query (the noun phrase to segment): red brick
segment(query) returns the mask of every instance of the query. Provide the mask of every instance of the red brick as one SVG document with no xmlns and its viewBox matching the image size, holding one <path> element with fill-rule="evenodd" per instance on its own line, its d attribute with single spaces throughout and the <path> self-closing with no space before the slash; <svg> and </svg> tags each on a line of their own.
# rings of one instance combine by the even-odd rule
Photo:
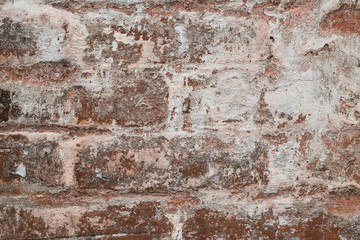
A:
<svg viewBox="0 0 360 240">
<path fill-rule="evenodd" d="M 245 238 L 250 228 L 243 219 L 237 219 L 232 213 L 224 214 L 220 212 L 206 209 L 201 209 L 194 212 L 194 216 L 185 222 L 183 228 L 183 239 L 217 239 L 221 238 L 226 239 L 240 239 Z"/>
<path fill-rule="evenodd" d="M 121 73 L 107 72 L 109 81 L 109 86 L 95 90 L 73 83 L 77 78 L 76 67 L 64 62 L 39 64 L 40 70 L 36 70 L 33 66 L 27 70 L 12 70 L 12 77 L 17 80 L 24 80 L 32 84 L 28 92 L 32 94 L 31 100 L 20 88 L 14 88 L 14 91 L 2 90 L 0 94 L 2 107 L 0 115 L 0 120 L 11 124 L 20 123 L 24 125 L 63 125 L 71 127 L 75 125 L 117 125 L 125 127 L 162 126 L 167 118 L 168 94 L 168 87 L 163 77 L 157 73 L 157 69 L 144 69 L 140 71 L 126 71 Z M 93 73 L 89 76 L 84 73 L 82 77 L 82 81 L 100 81 L 101 76 Z M 59 79 L 53 79 L 56 69 L 60 72 Z M 37 84 L 46 85 L 39 89 Z M 55 88 L 51 88 L 55 84 L 60 84 Z"/>
<path fill-rule="evenodd" d="M 341 34 L 360 34 L 360 9 L 355 6 L 351 6 L 344 4 L 338 9 L 334 11 L 327 14 L 320 25 L 323 31 L 329 33 L 333 33 L 333 32 Z"/>
<path fill-rule="evenodd" d="M 113 122 L 117 125 L 128 127 L 134 127 L 149 126 L 163 123 L 167 116 L 168 92 L 168 88 L 164 80 L 157 73 L 150 70 L 145 70 L 140 74 L 135 74 L 131 72 L 118 76 L 121 80 L 122 77 L 125 80 L 114 83 L 113 92 L 110 96 L 105 97 L 103 92 L 93 92 L 87 90 L 81 86 L 75 86 L 64 91 L 64 98 L 59 99 L 60 104 L 63 104 L 62 99 L 66 98 L 65 102 L 70 103 L 75 111 L 75 115 L 77 119 L 77 123 L 85 124 L 89 122 L 100 124 L 112 124 Z"/>
<path fill-rule="evenodd" d="M 288 239 L 295 238 L 307 240 L 328 239 L 341 240 L 343 237 L 352 239 L 359 236 L 359 230 L 353 228 L 357 225 L 357 221 L 351 221 L 346 218 L 321 212 L 306 212 L 306 210 L 299 208 L 300 212 L 290 211 L 284 211 L 275 215 L 271 210 L 258 216 L 248 217 L 243 217 L 244 214 L 237 216 L 229 212 L 223 212 L 206 209 L 201 209 L 194 212 L 194 216 L 185 221 L 183 228 L 183 239 L 217 239 L 219 238 L 228 239 Z"/>
<path fill-rule="evenodd" d="M 77 12 L 94 11 L 98 11 L 102 9 L 107 9 L 115 11 L 123 12 L 129 15 L 133 14 L 136 10 L 136 8 L 134 5 L 130 5 L 117 3 L 93 2 L 89 2 L 81 0 L 82 1 L 77 1 L 75 2 L 71 0 L 66 0 L 64 1 L 52 1 L 51 5 L 56 8 L 63 9 L 74 13 Z"/>
<path fill-rule="evenodd" d="M 211 0 L 114 1 L 96 0 L 26 0 L 14 1 L 0 0 L 0 239 L 265 239 L 360 239 L 359 216 L 360 205 L 359 144 L 360 97 L 358 80 L 360 63 L 358 50 L 359 8 L 357 1 L 279 0 L 257 0 L 247 1 Z M 26 167 L 26 176 L 21 173 L 19 165 Z"/>
<path fill-rule="evenodd" d="M 105 239 L 168 239 L 171 234 L 173 226 L 165 215 L 165 209 L 162 205 L 161 201 L 151 200 L 139 201 L 130 197 L 109 196 L 123 203 L 106 203 L 107 195 L 100 195 L 96 198 L 90 197 L 78 196 L 72 192 L 63 193 L 61 192 L 57 194 L 38 193 L 31 199 L 23 195 L 19 197 L 16 203 L 10 202 L 0 203 L 0 235 L 1 239 L 30 239 L 78 237 L 81 239 L 91 239 L 96 236 Z M 46 196 L 47 200 L 43 201 Z"/>
<path fill-rule="evenodd" d="M 15 183 L 19 182 L 36 183 L 46 185 L 56 185 L 61 184 L 61 178 L 63 173 L 61 160 L 58 154 L 58 142 L 49 140 L 44 137 L 39 136 L 38 140 L 29 140 L 26 136 L 19 134 L 11 134 L 7 135 L 0 135 L 0 182 L 3 184 Z M 24 165 L 26 169 L 26 176 L 21 176 L 15 172 L 20 164 Z"/>
<path fill-rule="evenodd" d="M 23 81 L 24 84 L 28 83 L 38 85 L 46 85 L 50 86 L 53 84 L 66 83 L 70 83 L 75 80 L 76 74 L 79 70 L 77 66 L 66 60 L 56 62 L 52 61 L 44 62 L 37 63 L 29 66 L 13 67 L 14 68 L 6 67 L 0 67 L 0 72 L 2 72 L 4 77 L 9 81 Z"/>
<path fill-rule="evenodd" d="M 358 130 L 347 130 L 349 131 L 335 132 L 328 132 L 322 136 L 322 143 L 326 151 L 324 151 L 324 160 L 322 161 L 316 160 L 308 164 L 308 169 L 312 171 L 315 176 L 319 176 L 325 179 L 330 180 L 339 180 L 343 181 L 346 180 L 351 181 L 360 182 L 359 167 L 358 161 L 360 156 L 359 149 L 359 138 L 360 134 Z"/>
<path fill-rule="evenodd" d="M 201 189 L 235 189 L 239 190 L 246 186 L 267 183 L 267 151 L 259 144 L 255 144 L 255 148 L 247 152 L 235 154 L 234 147 L 215 138 L 176 138 L 169 140 L 162 137 L 146 139 L 133 137 L 122 137 L 109 145 L 91 145 L 78 154 L 79 160 L 75 167 L 75 173 L 79 186 L 83 188 L 99 188 L 116 189 L 126 191 L 159 191 Z"/>
<path fill-rule="evenodd" d="M 11 56 L 19 58 L 25 55 L 31 55 L 29 56 L 35 55 L 36 51 L 36 43 L 33 36 L 28 34 L 26 30 L 20 22 L 15 22 L 8 18 L 4 18 L 1 20 L 0 31 L 0 56 L 5 57 L 11 57 Z"/>
<path fill-rule="evenodd" d="M 110 206 L 103 210 L 88 211 L 82 215 L 79 221 L 79 228 L 78 235 L 90 235 L 113 234 L 119 233 L 130 234 L 137 234 L 142 233 L 155 235 L 151 237 L 161 236 L 161 233 L 167 233 L 171 232 L 172 227 L 167 218 L 165 217 L 160 204 L 155 202 L 145 202 L 134 205 L 134 207 L 128 207 L 120 205 Z M 158 218 L 157 215 L 161 215 Z"/>
</svg>

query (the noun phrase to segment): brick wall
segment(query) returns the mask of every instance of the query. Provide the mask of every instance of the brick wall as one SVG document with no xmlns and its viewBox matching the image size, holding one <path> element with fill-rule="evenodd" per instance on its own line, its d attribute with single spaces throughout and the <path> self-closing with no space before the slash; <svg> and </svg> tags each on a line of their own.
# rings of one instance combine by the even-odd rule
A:
<svg viewBox="0 0 360 240">
<path fill-rule="evenodd" d="M 355 0 L 78 0 L 0 0 L 0 239 L 209 239 L 337 239 L 341 240 L 360 239 L 360 3 Z"/>
</svg>

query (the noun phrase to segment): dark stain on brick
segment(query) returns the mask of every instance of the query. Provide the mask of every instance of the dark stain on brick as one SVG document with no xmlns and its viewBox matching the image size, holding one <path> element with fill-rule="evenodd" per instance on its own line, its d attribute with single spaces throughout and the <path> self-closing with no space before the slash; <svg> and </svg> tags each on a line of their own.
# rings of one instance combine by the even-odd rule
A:
<svg viewBox="0 0 360 240">
<path fill-rule="evenodd" d="M 31 56 L 35 55 L 36 51 L 36 44 L 33 38 L 33 36 L 24 29 L 19 22 L 15 22 L 8 18 L 3 18 L 2 23 L 0 27 L 0 56 L 10 57 L 10 55 L 15 56 L 19 58 L 27 54 Z"/>
<path fill-rule="evenodd" d="M 0 89 L 0 122 L 6 122 L 10 120 L 8 119 L 17 119 L 21 114 L 21 108 L 18 106 L 14 104 L 12 104 L 11 95 L 14 95 L 11 92 L 6 90 Z"/>
<path fill-rule="evenodd" d="M 10 97 L 10 93 L 11 92 L 0 89 L 0 122 L 5 122 L 9 120 L 9 114 L 11 101 Z"/>
<path fill-rule="evenodd" d="M 189 114 L 191 109 L 191 100 L 188 96 L 188 98 L 185 98 L 183 104 L 183 110 L 182 110 L 184 114 Z"/>
</svg>

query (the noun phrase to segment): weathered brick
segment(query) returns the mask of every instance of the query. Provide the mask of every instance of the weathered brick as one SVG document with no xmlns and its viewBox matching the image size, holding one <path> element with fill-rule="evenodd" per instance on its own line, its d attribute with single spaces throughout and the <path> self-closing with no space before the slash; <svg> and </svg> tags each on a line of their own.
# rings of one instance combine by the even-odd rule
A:
<svg viewBox="0 0 360 240">
<path fill-rule="evenodd" d="M 0 72 L 2 72 L 2 77 L 8 81 L 23 81 L 24 84 L 31 83 L 29 84 L 49 85 L 61 83 L 69 83 L 73 82 L 76 76 L 77 70 L 78 72 L 78 67 L 66 60 L 56 62 L 51 61 L 45 62 L 41 62 L 30 66 L 12 67 L 0 67 Z"/>
<path fill-rule="evenodd" d="M 321 27 L 323 31 L 332 33 L 333 32 L 343 34 L 359 34 L 360 22 L 360 9 L 357 7 L 353 5 L 349 6 L 348 4 L 343 4 L 340 8 L 334 11 L 327 14 L 321 23 Z"/>
<path fill-rule="evenodd" d="M 215 239 L 219 238 L 228 239 L 240 239 L 245 238 L 250 228 L 243 219 L 238 219 L 232 214 L 223 214 L 220 212 L 207 209 L 201 209 L 194 212 L 194 216 L 186 221 L 184 224 L 183 235 L 184 239 Z"/>
<path fill-rule="evenodd" d="M 112 196 L 113 200 L 117 199 L 118 202 L 114 202 L 110 204 L 106 204 L 106 195 L 99 195 L 97 199 L 78 196 L 72 192 L 68 192 L 64 195 L 62 192 L 52 195 L 35 194 L 33 198 L 28 198 L 20 195 L 18 203 L 5 202 L 0 203 L 0 221 L 1 225 L 0 230 L 0 237 L 3 239 L 31 239 L 79 237 L 81 239 L 91 239 L 94 237 L 105 239 L 170 239 L 173 226 L 165 215 L 166 214 L 163 201 L 150 200 L 138 201 L 129 197 L 124 197 Z M 55 199 L 61 196 L 61 200 Z M 45 201 L 41 199 L 47 197 Z"/>
<path fill-rule="evenodd" d="M 91 88 L 77 84 L 76 67 L 66 62 L 40 64 L 40 71 L 32 67 L 28 70 L 12 70 L 11 74 L 15 81 L 22 80 L 27 83 L 32 83 L 31 94 L 18 87 L 13 83 L 7 88 L 14 89 L 12 93 L 8 90 L 2 90 L 3 110 L 1 120 L 9 123 L 19 123 L 30 125 L 37 124 L 84 125 L 109 125 L 113 124 L 126 127 L 160 126 L 164 124 L 168 114 L 167 110 L 169 90 L 163 76 L 158 74 L 156 69 L 145 69 L 141 71 L 128 71 L 121 73 L 107 72 L 109 81 L 104 87 L 96 85 L 96 89 Z M 86 72 L 81 75 L 81 81 L 102 81 L 101 77 L 96 74 Z M 54 89 L 50 88 L 54 84 L 59 84 L 58 88 Z M 42 88 L 34 88 L 39 84 Z"/>
<path fill-rule="evenodd" d="M 302 239 L 359 239 L 359 152 L 360 90 L 359 22 L 359 5 L 358 1 L 275 0 L 230 1 L 226 0 L 129 0 L 125 1 L 85 0 L 0 0 L 0 239 Z"/>
<path fill-rule="evenodd" d="M 17 57 L 21 57 L 25 55 L 35 55 L 36 51 L 36 43 L 31 33 L 27 32 L 27 30 L 22 26 L 20 22 L 15 22 L 9 18 L 2 18 L 0 28 L 0 57 L 5 58 L 12 56 Z"/>
<path fill-rule="evenodd" d="M 152 202 L 145 202 L 137 204 L 132 207 L 128 207 L 121 205 L 109 206 L 103 210 L 86 211 L 79 220 L 79 235 L 89 235 L 112 234 L 118 233 L 131 234 L 137 234 L 141 233 L 150 234 L 155 234 L 151 237 L 161 237 L 161 233 L 169 234 L 172 227 L 162 211 L 160 203 Z"/>
<path fill-rule="evenodd" d="M 237 216 L 229 212 L 221 212 L 208 209 L 201 209 L 194 212 L 194 216 L 190 218 L 184 223 L 183 236 L 184 239 L 216 239 L 220 238 L 227 239 L 303 239 L 309 240 L 312 239 L 340 239 L 345 238 L 354 239 L 359 233 L 359 229 L 355 227 L 358 220 L 352 221 L 346 218 L 321 212 L 304 212 L 286 211 L 274 214 L 271 210 L 259 216 L 247 217 Z"/>
<path fill-rule="evenodd" d="M 63 99 L 72 104 L 78 123 L 91 121 L 95 123 L 104 124 L 112 124 L 114 121 L 116 125 L 137 127 L 146 126 L 163 123 L 167 115 L 167 106 L 168 88 L 161 76 L 150 70 L 144 70 L 143 74 L 126 73 L 119 76 L 119 80 L 114 83 L 113 93 L 106 98 L 102 92 L 98 93 L 89 91 L 80 86 L 75 86 L 64 91 Z"/>
<path fill-rule="evenodd" d="M 259 184 L 267 184 L 267 150 L 259 143 L 254 143 L 254 148 L 242 153 L 233 153 L 234 149 L 233 143 L 225 143 L 215 138 L 175 138 L 168 140 L 162 137 L 158 138 L 145 139 L 133 137 L 122 137 L 112 143 L 108 143 L 91 145 L 78 154 L 79 160 L 75 167 L 75 174 L 80 188 L 98 188 L 115 189 L 125 191 L 157 191 L 201 189 L 224 189 L 239 190 L 244 187 Z"/>
<path fill-rule="evenodd" d="M 328 180 L 338 180 L 342 181 L 346 180 L 353 181 L 359 183 L 360 179 L 358 172 L 359 167 L 358 160 L 360 155 L 359 150 L 359 145 L 360 143 L 358 139 L 359 135 L 359 130 L 347 130 L 349 131 L 337 132 L 328 132 L 322 136 L 322 144 L 325 150 L 323 155 L 323 159 L 318 159 L 314 161 L 308 165 L 308 169 L 311 170 L 314 175 L 319 176 Z"/>
<path fill-rule="evenodd" d="M 96 11 L 98 11 L 102 9 L 107 9 L 115 11 L 123 12 L 129 15 L 133 14 L 136 10 L 135 3 L 134 5 L 130 4 L 123 4 L 114 2 L 98 1 L 77 1 L 75 2 L 71 0 L 59 1 L 53 1 L 49 0 L 51 1 L 46 1 L 54 7 L 56 8 L 63 9 L 67 11 L 74 12 Z"/>
<path fill-rule="evenodd" d="M 0 135 L 0 161 L 1 167 L 0 180 L 3 184 L 7 184 L 20 181 L 30 183 L 35 183 L 47 185 L 57 185 L 61 183 L 61 177 L 63 172 L 61 159 L 58 154 L 58 142 L 53 140 L 46 139 L 46 136 L 39 136 L 34 139 L 29 139 L 27 136 L 19 134 L 7 134 L 3 135 Z"/>
</svg>

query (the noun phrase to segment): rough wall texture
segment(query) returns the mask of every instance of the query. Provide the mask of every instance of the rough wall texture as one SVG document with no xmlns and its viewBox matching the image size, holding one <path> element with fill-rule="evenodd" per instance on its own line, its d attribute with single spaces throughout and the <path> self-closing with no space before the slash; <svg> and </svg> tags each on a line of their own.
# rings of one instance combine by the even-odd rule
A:
<svg viewBox="0 0 360 240">
<path fill-rule="evenodd" d="M 20 0 L 0 0 L 0 239 L 192 239 L 337 239 L 341 240 L 360 239 L 360 3 L 354 0 Z"/>
</svg>

